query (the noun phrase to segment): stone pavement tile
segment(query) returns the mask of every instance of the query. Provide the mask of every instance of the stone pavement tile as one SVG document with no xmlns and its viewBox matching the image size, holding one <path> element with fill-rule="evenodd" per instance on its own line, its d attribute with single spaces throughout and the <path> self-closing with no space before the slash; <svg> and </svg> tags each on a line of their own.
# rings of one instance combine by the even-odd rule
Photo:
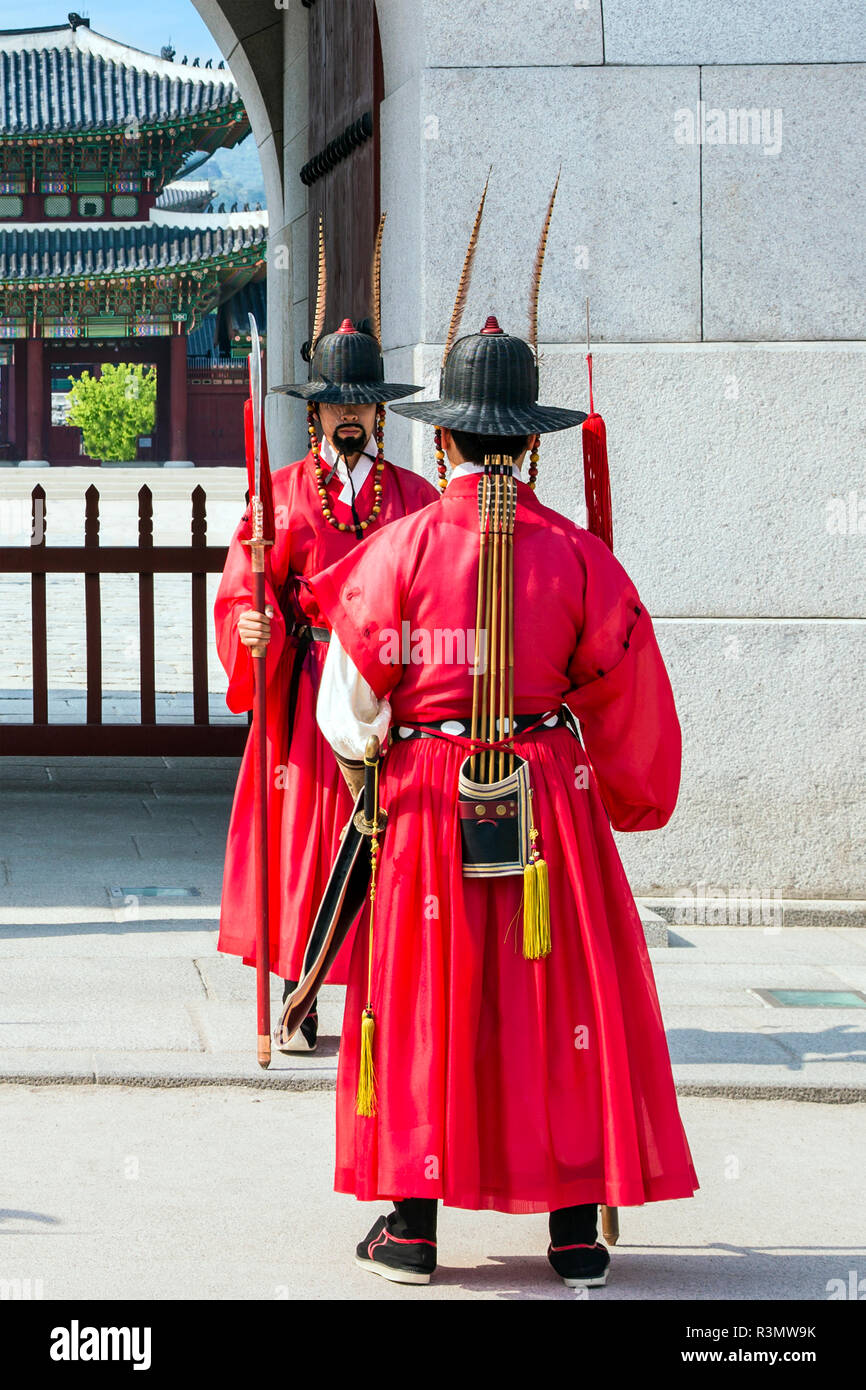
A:
<svg viewBox="0 0 866 1390">
<path fill-rule="evenodd" d="M 79 817 L 70 805 L 58 814 L 30 815 L 2 834 L 3 845 L 12 853 L 41 845 L 44 857 L 46 844 L 51 840 L 51 857 L 73 849 L 78 854 L 87 853 L 87 847 L 97 847 L 101 842 L 123 851 L 131 846 L 132 854 L 136 853 L 134 836 L 137 832 L 145 835 L 154 833 L 151 821 L 142 810 L 139 817 L 129 816 L 123 807 L 107 807 L 103 814 L 91 812 Z M 200 833 L 189 817 L 182 833 L 196 840 L 200 838 Z M 181 828 L 177 826 L 156 832 L 177 837 Z"/>
<path fill-rule="evenodd" d="M 185 860 L 199 862 L 219 863 L 221 869 L 224 858 L 225 846 L 214 837 L 195 834 L 194 838 L 180 836 L 169 830 L 146 830 L 135 832 L 132 837 L 141 859 L 147 862 L 154 860 Z"/>
<path fill-rule="evenodd" d="M 217 1055 L 243 1053 L 255 1045 L 255 1029 L 256 1019 L 254 985 L 247 1002 L 222 1003 L 214 1001 L 198 1002 L 194 1005 L 194 1015 L 208 1051 Z M 316 1053 L 302 1059 L 304 1063 L 332 1065 L 338 1049 L 340 1015 L 332 1033 L 327 1027 L 328 1015 L 336 1011 L 328 1007 L 320 1018 L 319 1044 Z M 275 1001 L 271 1013 L 272 1027 L 277 1024 L 279 1004 Z M 291 1054 L 297 1063 L 298 1054 Z"/>
<path fill-rule="evenodd" d="M 684 1020 L 679 1023 L 670 1016 L 677 1011 L 667 1008 L 664 1013 L 669 1051 L 673 1063 L 700 1063 L 714 1068 L 718 1064 L 734 1064 L 746 1068 L 785 1065 L 791 1056 L 780 1043 L 759 1033 L 731 1028 L 726 1031 L 710 1025 L 711 1020 L 707 1018 L 690 1026 Z M 696 1016 L 692 1011 L 690 1017 L 695 1020 Z"/>
<path fill-rule="evenodd" d="M 691 968 L 700 962 L 759 963 L 785 962 L 821 965 L 860 959 L 866 948 L 866 933 L 857 929 L 783 929 L 777 932 L 756 928 L 723 928 L 670 926 L 669 947 L 660 958 L 666 965 Z"/>
<path fill-rule="evenodd" d="M 829 1062 L 811 1061 L 808 1065 L 798 1068 L 763 1065 L 759 1068 L 749 1069 L 740 1064 L 716 1063 L 710 1067 L 700 1063 L 674 1063 L 673 1072 L 677 1090 L 681 1095 L 710 1094 L 717 1096 L 747 1096 L 751 1094 L 778 1095 L 786 1094 L 803 1099 L 823 1099 L 827 1104 L 862 1102 L 866 1096 L 862 1066 L 854 1062 Z"/>
<path fill-rule="evenodd" d="M 160 791 L 178 791 L 179 774 L 158 758 L 123 759 L 101 764 L 95 760 L 92 768 L 70 767 L 59 761 L 49 767 L 52 787 L 62 790 L 96 793 L 111 786 L 133 788 L 138 792 L 158 796 Z M 188 769 L 181 772 L 182 785 L 189 785 L 199 790 L 218 791 L 234 785 L 231 774 L 223 770 L 212 768 L 203 768 L 192 774 Z"/>
<path fill-rule="evenodd" d="M 236 1003 L 255 999 L 256 975 L 254 968 L 243 964 L 239 957 L 217 951 L 194 962 L 199 972 L 206 998 L 210 1001 L 220 1003 Z M 270 978 L 270 993 L 272 1010 L 281 1003 L 283 982 L 273 973 Z"/>
<path fill-rule="evenodd" d="M 336 1058 L 317 1055 L 291 1058 L 274 1052 L 268 1070 L 258 1065 L 254 1028 L 244 1052 L 226 1054 L 133 1050 L 120 1051 L 98 1050 L 92 1055 L 95 1079 L 100 1083 L 155 1084 L 161 1086 L 198 1086 L 210 1084 L 238 1084 L 270 1089 L 283 1089 L 305 1091 L 334 1091 L 336 1082 Z M 0 1082 L 3 1078 L 2 1057 L 0 1052 Z"/>
<path fill-rule="evenodd" d="M 239 958 L 218 952 L 195 961 L 202 979 L 209 1003 L 222 1004 L 243 1004 L 250 1010 L 255 1008 L 255 970 L 241 962 Z M 345 997 L 345 986 L 325 985 L 318 993 L 319 1032 L 321 1036 L 338 1037 L 341 1032 Z M 271 998 L 272 1018 L 275 1025 L 282 1009 L 282 983 L 277 977 L 271 976 Z"/>
<path fill-rule="evenodd" d="M 0 1040 L 6 1050 L 13 1048 L 19 1049 L 23 1059 L 30 1048 L 55 1049 L 60 1056 L 82 1050 L 106 1049 L 132 1053 L 138 1050 L 187 1053 L 204 1051 L 194 1023 L 185 1005 L 179 1002 L 144 1004 L 122 996 L 108 1003 L 92 1004 L 88 1007 L 77 1004 L 71 1017 L 62 1000 L 58 995 L 55 1002 L 27 1008 L 4 1004 Z"/>
<path fill-rule="evenodd" d="M 4 1029 L 0 1025 L 0 1081 L 17 1080 L 43 1080 L 54 1083 L 59 1077 L 95 1081 L 94 1054 L 85 1046 L 78 1051 L 70 1052 L 64 1047 L 44 1047 L 40 1046 L 8 1047 L 3 1044 Z"/>
<path fill-rule="evenodd" d="M 230 787 L 227 783 L 225 790 L 218 785 L 212 788 L 193 785 L 178 787 L 170 791 L 159 789 L 154 792 L 148 792 L 144 803 L 151 815 L 158 816 L 164 808 L 169 814 L 173 809 L 193 814 L 199 811 L 218 810 L 230 805 L 235 783 L 233 779 Z"/>
<path fill-rule="evenodd" d="M 866 956 L 861 956 L 859 963 L 849 962 L 829 967 L 831 973 L 836 976 L 839 982 L 836 987 L 843 982 L 850 987 L 866 993 Z"/>
<path fill-rule="evenodd" d="M 27 766 L 14 765 L 8 766 L 16 760 L 8 760 L 4 757 L 0 762 L 2 773 L 0 777 L 0 790 L 5 798 L 6 793 L 18 788 L 25 789 L 30 792 L 37 788 L 49 788 L 51 784 L 47 768 L 43 765 Z M 0 733 L 0 746 L 2 746 L 2 733 Z"/>
<path fill-rule="evenodd" d="M 866 1060 L 866 1014 L 856 1009 L 778 1009 L 757 1007 L 753 1010 L 726 1007 L 707 1009 L 666 1006 L 663 1011 L 671 1057 L 675 1062 L 739 1063 L 759 1069 L 766 1063 L 783 1065 L 793 1070 L 801 1070 L 812 1061 L 835 1062 L 858 1065 L 866 1081 L 863 1065 Z"/>
<path fill-rule="evenodd" d="M 861 902 L 844 903 L 837 900 L 829 904 L 818 901 L 804 902 L 798 905 L 787 905 L 784 910 L 784 926 L 796 929 L 812 927 L 819 928 L 866 928 L 866 906 Z"/>
<path fill-rule="evenodd" d="M 692 964 L 686 970 L 680 965 L 667 966 L 667 954 L 653 961 L 653 969 L 663 1009 L 672 1004 L 740 1007 L 754 1009 L 757 1001 L 749 990 L 782 988 L 799 989 L 839 989 L 839 977 L 828 969 L 799 961 L 771 962 L 757 962 L 753 964 L 710 963 Z"/>
<path fill-rule="evenodd" d="M 159 958 L 206 959 L 205 953 L 216 953 L 216 932 L 211 923 L 180 923 L 173 926 L 162 921 L 128 923 L 109 921 L 101 923 L 87 922 L 69 922 L 57 927 L 0 925 L 0 959 L 25 959 L 33 957 L 81 961 L 82 957 Z"/>
<path fill-rule="evenodd" d="M 159 804 L 146 787 L 137 782 L 128 789 L 109 783 L 100 794 L 84 794 L 68 788 L 60 789 L 45 783 L 46 794 L 38 795 L 32 791 L 8 790 L 0 779 L 4 816 L 4 826 L 13 831 L 31 822 L 53 826 L 61 833 L 75 825 L 97 830 L 104 829 L 107 821 L 137 823 L 145 827 L 149 825 Z M 165 807 L 166 817 L 185 812 L 183 807 Z"/>
<path fill-rule="evenodd" d="M 861 960 L 866 952 L 866 931 L 859 930 L 849 931 L 840 928 L 831 929 L 834 937 L 843 939 L 849 944 L 852 956 L 859 954 Z"/>
<path fill-rule="evenodd" d="M 103 958 L 97 955 L 78 959 L 74 966 L 70 960 L 58 960 L 47 952 L 43 955 L 5 961 L 0 978 L 0 1008 L 63 1010 L 73 1020 L 80 1012 L 133 1006 L 143 1008 L 176 1000 L 204 999 L 204 988 L 194 963 L 187 959 L 142 959 L 131 966 L 123 960 Z"/>
<path fill-rule="evenodd" d="M 111 902 L 108 891 L 110 887 L 170 886 L 197 887 L 201 893 L 201 903 L 219 904 L 223 866 L 215 861 L 201 859 L 196 864 L 161 861 L 143 863 L 132 844 L 124 857 L 82 854 L 79 848 L 72 855 L 56 859 L 48 869 L 44 857 L 34 859 L 32 847 L 26 847 L 26 853 L 8 855 L 9 883 L 0 887 L 0 907 L 29 907 L 110 906 Z"/>
<path fill-rule="evenodd" d="M 334 1096 L 255 1089 L 253 1081 L 245 1086 L 160 1089 L 138 1086 L 0 1087 L 0 1121 L 9 1146 L 3 1181 L 15 1193 L 3 1277 L 44 1277 L 46 1299 L 334 1299 L 372 1302 L 561 1300 L 574 1304 L 576 1296 L 553 1277 L 546 1260 L 546 1218 L 442 1208 L 439 1229 L 439 1271 L 428 1289 L 392 1285 L 353 1265 L 354 1247 L 385 1206 L 334 1194 Z M 589 1291 L 587 1302 L 698 1298 L 736 1302 L 768 1299 L 827 1300 L 829 1279 L 848 1276 L 866 1257 L 866 1213 L 861 1199 L 866 1107 L 768 1101 L 686 1098 L 681 1108 L 701 1187 L 692 1199 L 622 1210 L 621 1235 L 606 1288 Z M 136 1158 L 136 1180 L 130 1180 L 129 1157 Z"/>
<path fill-rule="evenodd" d="M 207 757 L 193 758 L 177 756 L 167 756 L 164 761 L 168 767 L 177 772 L 184 772 L 189 773 L 199 769 L 220 772 L 227 776 L 231 775 L 236 777 L 240 766 L 240 759 L 227 757 Z"/>
<path fill-rule="evenodd" d="M 204 906 L 213 907 L 218 918 L 222 884 L 224 846 L 209 846 L 208 852 L 184 862 L 183 855 L 137 858 L 134 867 L 126 870 L 122 877 L 102 877 L 102 881 L 108 884 L 128 887 L 145 886 L 195 887 L 200 891 L 200 899 L 194 900 L 201 910 Z M 205 848 L 205 841 L 195 842 Z"/>
</svg>

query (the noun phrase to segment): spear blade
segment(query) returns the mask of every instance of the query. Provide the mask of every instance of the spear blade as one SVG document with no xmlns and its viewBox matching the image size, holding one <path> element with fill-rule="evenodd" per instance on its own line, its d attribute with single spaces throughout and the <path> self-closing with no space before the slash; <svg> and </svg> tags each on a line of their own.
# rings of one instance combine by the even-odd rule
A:
<svg viewBox="0 0 866 1390">
<path fill-rule="evenodd" d="M 251 350 L 248 358 L 250 389 L 253 417 L 254 465 L 254 494 L 256 498 L 261 499 L 261 456 L 262 434 L 262 358 L 259 334 L 255 317 L 251 312 L 249 318 L 251 341 Z"/>
</svg>

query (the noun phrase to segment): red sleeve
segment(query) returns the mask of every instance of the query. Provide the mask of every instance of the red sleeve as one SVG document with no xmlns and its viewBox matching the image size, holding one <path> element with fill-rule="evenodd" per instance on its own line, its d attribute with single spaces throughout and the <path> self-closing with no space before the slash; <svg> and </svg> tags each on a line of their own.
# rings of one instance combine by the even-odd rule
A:
<svg viewBox="0 0 866 1390">
<path fill-rule="evenodd" d="M 603 543 L 591 536 L 582 537 L 586 572 L 583 626 L 568 672 L 574 688 L 565 699 L 580 721 L 584 741 L 612 826 L 622 831 L 653 829 L 665 825 L 674 811 L 679 787 L 681 759 L 681 734 L 670 683 L 649 617 L 629 576 Z"/>
<path fill-rule="evenodd" d="M 214 613 L 218 655 L 228 677 L 227 706 L 236 714 L 252 709 L 254 697 L 253 674 L 253 659 L 248 648 L 241 643 L 237 629 L 237 621 L 241 614 L 252 606 L 252 584 L 249 548 L 242 543 L 250 534 L 249 514 L 245 514 L 232 539 L 216 598 Z M 286 641 L 285 623 L 280 608 L 273 580 L 269 553 L 266 575 L 266 603 L 272 606 L 271 635 L 267 655 L 267 677 L 270 684 L 279 665 Z M 276 542 L 280 544 L 280 532 Z"/>
<path fill-rule="evenodd" d="M 403 668 L 399 661 L 404 587 L 401 575 L 406 572 L 398 538 L 405 529 L 401 521 L 395 521 L 376 533 L 337 563 L 313 578 L 310 582 L 316 601 L 330 628 L 337 633 L 342 646 L 378 698 L 383 699 L 400 680 Z"/>
</svg>

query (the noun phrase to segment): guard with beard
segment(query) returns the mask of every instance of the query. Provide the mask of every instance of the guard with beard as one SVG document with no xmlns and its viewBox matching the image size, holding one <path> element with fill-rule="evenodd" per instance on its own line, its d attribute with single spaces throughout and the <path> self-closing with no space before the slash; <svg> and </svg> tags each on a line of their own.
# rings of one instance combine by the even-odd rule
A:
<svg viewBox="0 0 866 1390">
<path fill-rule="evenodd" d="M 331 749 L 316 724 L 316 700 L 330 634 L 307 585 L 312 576 L 345 557 L 368 536 L 436 500 L 437 490 L 420 476 L 384 458 L 384 403 L 414 393 L 418 387 L 385 382 L 380 342 L 380 255 L 383 218 L 380 224 L 373 266 L 372 319 L 356 327 L 345 318 L 337 331 L 324 335 L 326 278 L 323 235 L 320 228 L 319 279 L 309 381 L 276 388 L 307 401 L 310 448 L 305 457 L 273 472 L 276 542 L 268 552 L 265 613 L 252 608 L 249 559 L 244 544 L 251 532 L 247 513 L 232 539 L 215 606 L 218 652 L 228 677 L 227 704 L 235 713 L 251 709 L 253 700 L 253 646 L 267 643 L 268 705 L 270 969 L 283 978 L 285 999 L 300 976 L 305 945 L 353 802 Z M 255 880 L 252 854 L 253 780 L 251 749 L 248 745 L 240 771 L 228 834 L 222 894 L 219 949 L 255 963 Z M 311 1052 L 316 1048 L 318 1022 L 315 1000 L 309 1014 L 285 1050 Z M 345 984 L 352 939 L 350 935 L 327 980 Z"/>
</svg>

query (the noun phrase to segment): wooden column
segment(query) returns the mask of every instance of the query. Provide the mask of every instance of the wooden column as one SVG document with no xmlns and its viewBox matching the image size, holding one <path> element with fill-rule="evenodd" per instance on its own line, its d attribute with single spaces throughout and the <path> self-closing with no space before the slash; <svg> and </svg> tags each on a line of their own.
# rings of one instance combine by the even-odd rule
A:
<svg viewBox="0 0 866 1390">
<path fill-rule="evenodd" d="M 44 397 L 44 344 L 41 338 L 27 339 L 26 368 L 26 446 L 25 459 L 30 460 L 45 460 Z"/>
<path fill-rule="evenodd" d="M 8 369 L 7 378 L 7 440 L 20 449 L 18 419 L 17 401 L 19 389 L 19 375 L 22 371 L 20 343 L 12 343 L 12 362 Z"/>
<path fill-rule="evenodd" d="M 188 460 L 187 425 L 187 341 L 186 334 L 178 334 L 170 338 L 170 429 L 169 460 Z"/>
</svg>

